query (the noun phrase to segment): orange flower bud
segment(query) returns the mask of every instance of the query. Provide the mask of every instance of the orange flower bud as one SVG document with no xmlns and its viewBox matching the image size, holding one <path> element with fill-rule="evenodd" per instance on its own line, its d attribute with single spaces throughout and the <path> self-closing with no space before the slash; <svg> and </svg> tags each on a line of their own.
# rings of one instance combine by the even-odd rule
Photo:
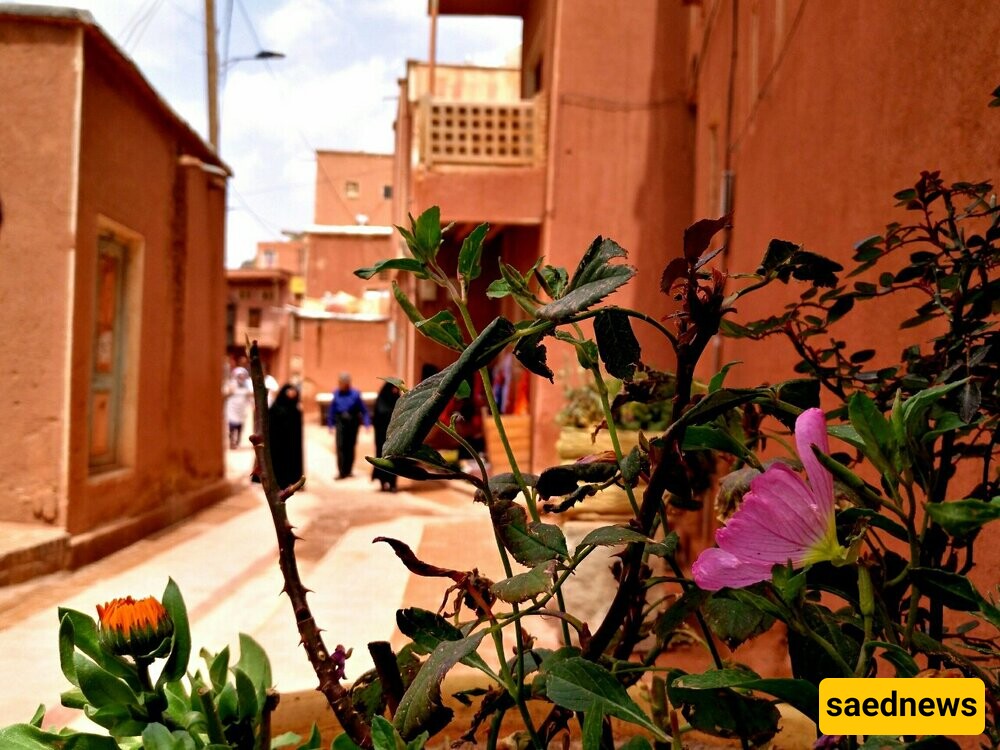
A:
<svg viewBox="0 0 1000 750">
<path fill-rule="evenodd" d="M 114 599 L 104 605 L 96 605 L 100 624 L 100 639 L 105 648 L 118 655 L 126 655 L 138 658 L 151 658 L 164 655 L 169 647 L 169 640 L 174 628 L 171 618 L 160 602 L 152 597 L 136 600 L 130 596 Z"/>
</svg>

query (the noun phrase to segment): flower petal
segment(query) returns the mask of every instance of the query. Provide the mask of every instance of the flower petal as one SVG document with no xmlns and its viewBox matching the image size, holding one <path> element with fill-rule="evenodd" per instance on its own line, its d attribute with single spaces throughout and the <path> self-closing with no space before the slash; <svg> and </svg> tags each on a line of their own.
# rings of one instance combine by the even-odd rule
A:
<svg viewBox="0 0 1000 750">
<path fill-rule="evenodd" d="M 821 465 L 812 450 L 813 444 L 824 454 L 829 454 L 829 444 L 824 413 L 819 408 L 811 408 L 801 413 L 796 421 L 794 435 L 799 456 L 804 467 L 818 507 L 825 515 L 834 509 L 833 480 L 831 473 Z"/>
<path fill-rule="evenodd" d="M 703 551 L 692 566 L 692 575 L 699 588 L 709 591 L 716 591 L 725 587 L 739 588 L 770 579 L 772 566 L 767 564 L 757 564 L 742 560 L 719 548 L 710 548 Z"/>
</svg>

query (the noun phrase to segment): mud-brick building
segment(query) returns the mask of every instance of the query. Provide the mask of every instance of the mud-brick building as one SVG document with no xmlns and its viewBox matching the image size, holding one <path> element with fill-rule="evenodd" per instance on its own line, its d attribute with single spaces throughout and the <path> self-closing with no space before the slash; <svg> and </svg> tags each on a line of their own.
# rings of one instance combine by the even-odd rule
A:
<svg viewBox="0 0 1000 750">
<path fill-rule="evenodd" d="M 0 5 L 0 194 L 4 215 L 0 238 L 0 379 L 6 390 L 0 451 L 0 583 L 86 561 L 129 543 L 221 497 L 225 493 L 221 395 L 225 323 L 224 231 L 227 167 L 164 101 L 86 12 L 63 9 Z"/>
</svg>

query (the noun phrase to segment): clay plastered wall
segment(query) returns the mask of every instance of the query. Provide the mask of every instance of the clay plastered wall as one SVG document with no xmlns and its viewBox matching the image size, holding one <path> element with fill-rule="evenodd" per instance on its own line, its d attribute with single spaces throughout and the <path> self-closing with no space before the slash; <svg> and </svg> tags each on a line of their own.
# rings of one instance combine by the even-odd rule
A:
<svg viewBox="0 0 1000 750">
<path fill-rule="evenodd" d="M 69 310 L 73 297 L 71 285 L 74 257 L 74 182 L 76 139 L 74 118 L 78 96 L 77 67 L 80 33 L 68 28 L 38 26 L 0 20 L 0 107 L 6 113 L 0 117 L 0 199 L 3 203 L 4 223 L 0 233 L 0 341 L 0 378 L 6 387 L 4 426 L 0 438 L 0 520 L 27 521 L 38 519 L 64 522 L 65 473 L 64 452 L 67 417 L 67 353 Z"/>
<path fill-rule="evenodd" d="M 331 391 L 336 387 L 340 372 L 347 372 L 351 374 L 354 387 L 364 392 L 378 391 L 382 384 L 379 378 L 399 375 L 391 352 L 387 348 L 389 322 L 361 322 L 337 320 L 302 320 L 303 394 L 307 418 L 313 419 L 316 394 Z"/>
<path fill-rule="evenodd" d="M 366 282 L 353 274 L 357 268 L 371 266 L 379 260 L 394 256 L 394 238 L 390 236 L 374 237 L 339 235 L 321 235 L 309 234 L 308 239 L 308 265 L 306 283 L 306 294 L 311 297 L 322 297 L 326 291 L 334 294 L 341 291 L 360 297 L 364 289 L 388 285 L 388 281 L 380 281 L 377 276 Z"/>
<path fill-rule="evenodd" d="M 611 300 L 619 304 L 636 305 L 659 317 L 669 310 L 666 298 L 658 292 L 660 275 L 668 259 L 679 253 L 683 229 L 689 222 L 693 124 L 683 90 L 685 72 L 684 47 L 687 17 L 680 4 L 650 0 L 608 3 L 595 0 L 577 0 L 561 4 L 559 49 L 551 77 L 550 116 L 555 118 L 555 141 L 549 144 L 552 193 L 542 240 L 546 261 L 572 269 L 595 236 L 612 237 L 629 252 L 629 261 L 640 269 L 639 277 Z M 557 428 L 553 419 L 562 402 L 562 390 L 537 378 L 533 401 L 535 422 L 536 468 L 553 463 Z M 664 367 L 670 364 L 667 345 L 637 327 L 647 359 Z"/>
<path fill-rule="evenodd" d="M 178 375 L 173 378 L 172 392 L 180 396 L 185 408 L 173 410 L 171 454 L 172 492 L 186 492 L 222 479 L 226 471 L 223 445 L 219 438 L 219 417 L 222 412 L 222 354 L 225 350 L 225 310 L 226 288 L 224 270 L 225 183 L 220 177 L 209 174 L 196 167 L 188 167 L 181 172 L 186 181 L 186 233 L 187 243 L 181 335 L 175 337 L 179 350 L 176 356 Z"/>
<path fill-rule="evenodd" d="M 770 85 L 753 96 L 747 63 L 737 69 L 734 166 L 736 173 L 736 212 L 731 269 L 754 270 L 770 237 L 799 241 L 848 265 L 855 242 L 882 231 L 889 221 L 905 219 L 905 213 L 893 207 L 892 193 L 915 182 L 921 169 L 939 169 L 949 181 L 1000 178 L 1000 114 L 985 106 L 996 83 L 996 56 L 982 53 L 996 48 L 1000 19 L 993 9 L 976 2 L 942 2 L 913 4 L 894 2 L 805 3 L 796 23 L 797 4 L 790 4 L 783 58 L 772 74 Z M 725 101 L 724 87 L 728 71 L 731 6 L 727 4 L 710 42 L 699 94 L 698 215 L 716 215 L 707 198 L 710 188 L 709 110 L 718 114 Z M 896 299 L 877 307 L 866 305 L 844 319 L 846 329 L 860 332 L 894 362 L 899 354 L 897 323 L 912 313 L 913 300 Z M 732 372 L 733 382 L 747 384 L 791 373 L 794 356 L 781 341 L 768 346 L 766 358 L 751 345 L 726 340 L 722 359 L 745 361 Z M 777 290 L 740 306 L 741 316 L 758 316 L 777 309 L 786 297 Z M 750 49 L 750 19 L 740 16 L 741 50 Z M 764 32 L 771 21 L 763 15 L 757 25 Z M 765 81 L 764 61 L 757 80 Z M 761 56 L 771 47 L 761 43 Z"/>
<path fill-rule="evenodd" d="M 387 225 L 391 224 L 392 198 L 384 196 L 384 187 L 393 185 L 393 156 L 389 154 L 375 154 L 350 152 L 320 151 L 316 153 L 317 167 L 315 198 L 315 222 L 321 224 L 354 225 L 358 214 L 367 215 L 369 225 Z M 345 188 L 347 180 L 358 184 L 358 193 L 356 197 L 350 197 Z"/>
<path fill-rule="evenodd" d="M 210 204 L 212 223 L 203 214 L 175 210 L 176 205 L 205 199 L 205 195 L 177 163 L 178 153 L 175 137 L 151 102 L 142 98 L 105 56 L 88 42 L 84 73 L 77 281 L 74 324 L 73 373 L 73 414 L 81 415 L 72 424 L 70 531 L 77 533 L 149 511 L 161 511 L 170 496 L 220 473 L 221 438 L 201 446 L 195 433 L 218 437 L 221 427 L 221 370 L 223 351 L 221 314 L 213 314 L 206 306 L 223 304 L 220 199 Z M 95 263 L 98 235 L 103 227 L 98 216 L 106 217 L 138 238 L 129 259 L 128 346 L 125 365 L 124 468 L 88 477 L 88 402 L 94 321 Z M 191 293 L 218 294 L 213 301 L 185 312 L 186 284 L 205 272 L 219 274 L 218 288 L 191 289 Z M 186 466 L 184 455 L 196 449 L 180 445 L 186 439 L 208 453 L 205 459 Z M 178 409 L 199 412 L 181 418 Z M 207 331 L 215 324 L 221 332 Z"/>
</svg>

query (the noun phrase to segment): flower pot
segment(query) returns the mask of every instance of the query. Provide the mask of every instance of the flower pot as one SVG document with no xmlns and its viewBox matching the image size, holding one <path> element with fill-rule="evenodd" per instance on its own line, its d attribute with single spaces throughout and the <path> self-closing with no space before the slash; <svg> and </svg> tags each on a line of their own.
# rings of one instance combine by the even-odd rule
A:
<svg viewBox="0 0 1000 750">
<path fill-rule="evenodd" d="M 563 514 L 568 519 L 609 519 L 630 518 L 634 515 L 626 493 L 621 487 L 610 487 L 584 500 Z M 575 428 L 563 427 L 556 445 L 557 453 L 563 463 L 571 463 L 586 456 L 607 451 L 614 451 L 609 433 L 604 429 L 592 440 L 593 428 Z M 626 456 L 638 443 L 639 432 L 635 431 L 619 430 L 617 434 L 622 452 Z M 637 495 L 641 493 L 641 487 L 636 489 Z"/>
</svg>

